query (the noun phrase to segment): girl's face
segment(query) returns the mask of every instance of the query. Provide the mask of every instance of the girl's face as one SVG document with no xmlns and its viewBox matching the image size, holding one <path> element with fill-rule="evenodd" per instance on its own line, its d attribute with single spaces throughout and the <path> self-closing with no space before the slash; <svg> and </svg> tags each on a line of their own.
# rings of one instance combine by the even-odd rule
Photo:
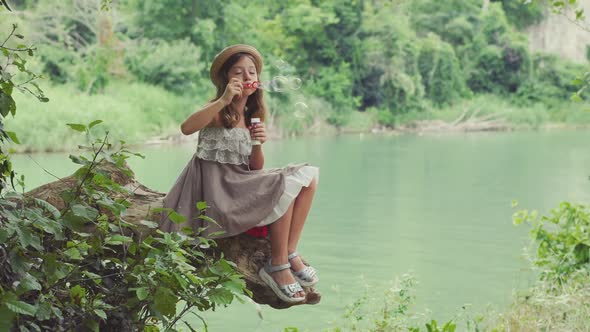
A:
<svg viewBox="0 0 590 332">
<path fill-rule="evenodd" d="M 243 56 L 229 69 L 228 76 L 228 80 L 231 80 L 233 78 L 237 78 L 243 83 L 251 83 L 255 81 L 258 81 L 258 77 L 255 64 L 249 56 Z M 254 93 L 257 90 L 253 88 L 244 88 L 242 93 L 248 96 Z"/>
</svg>

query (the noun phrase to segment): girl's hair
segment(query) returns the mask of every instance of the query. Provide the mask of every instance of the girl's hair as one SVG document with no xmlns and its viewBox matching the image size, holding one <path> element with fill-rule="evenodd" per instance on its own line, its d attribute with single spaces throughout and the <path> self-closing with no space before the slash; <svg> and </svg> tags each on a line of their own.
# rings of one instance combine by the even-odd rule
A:
<svg viewBox="0 0 590 332">
<path fill-rule="evenodd" d="M 251 126 L 251 118 L 255 117 L 260 118 L 262 122 L 264 122 L 266 113 L 266 106 L 263 97 L 263 92 L 261 89 L 257 89 L 254 93 L 248 97 L 246 104 L 245 117 L 246 126 Z M 222 96 L 229 81 L 228 76 L 229 71 L 233 65 L 239 61 L 243 56 L 247 56 L 255 63 L 257 68 L 260 68 L 254 57 L 247 53 L 242 53 L 233 54 L 223 65 L 221 69 L 222 83 L 221 85 L 216 86 L 217 90 L 216 96 L 214 100 L 218 99 Z M 240 113 L 230 105 L 225 106 L 220 112 L 221 114 L 221 120 L 224 127 L 229 128 L 233 128 L 240 120 Z M 257 73 L 259 81 L 260 80 L 259 73 Z"/>
</svg>

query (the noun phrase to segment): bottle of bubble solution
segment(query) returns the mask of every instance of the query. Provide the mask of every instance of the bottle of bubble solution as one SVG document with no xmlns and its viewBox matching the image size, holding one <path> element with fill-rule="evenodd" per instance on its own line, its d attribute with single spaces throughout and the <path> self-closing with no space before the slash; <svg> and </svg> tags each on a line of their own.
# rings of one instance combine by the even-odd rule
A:
<svg viewBox="0 0 590 332">
<path fill-rule="evenodd" d="M 251 118 L 251 125 L 253 126 L 257 124 L 261 123 L 261 122 L 260 118 Z M 251 142 L 252 145 L 261 145 L 261 142 L 258 140 L 254 140 L 254 138 Z"/>
</svg>

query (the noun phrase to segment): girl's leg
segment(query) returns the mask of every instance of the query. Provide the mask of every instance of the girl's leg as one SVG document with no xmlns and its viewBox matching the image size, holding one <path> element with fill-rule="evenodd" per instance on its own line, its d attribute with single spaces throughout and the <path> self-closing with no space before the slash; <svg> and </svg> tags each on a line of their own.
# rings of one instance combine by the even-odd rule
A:
<svg viewBox="0 0 590 332">
<path fill-rule="evenodd" d="M 285 214 L 275 222 L 269 225 L 271 249 L 271 265 L 279 265 L 288 263 L 288 242 L 294 207 L 294 201 Z M 279 285 L 284 285 L 294 283 L 295 281 L 292 274 L 289 269 L 279 271 L 272 273 L 272 276 Z M 305 292 L 299 292 L 296 297 L 301 297 L 305 296 Z"/>
<path fill-rule="evenodd" d="M 317 188 L 317 183 L 314 178 L 308 187 L 303 187 L 294 202 L 293 211 L 292 215 L 287 247 L 288 253 L 295 252 L 309 211 L 311 207 L 314 195 Z M 305 267 L 299 257 L 291 260 L 293 270 L 298 271 Z"/>
</svg>

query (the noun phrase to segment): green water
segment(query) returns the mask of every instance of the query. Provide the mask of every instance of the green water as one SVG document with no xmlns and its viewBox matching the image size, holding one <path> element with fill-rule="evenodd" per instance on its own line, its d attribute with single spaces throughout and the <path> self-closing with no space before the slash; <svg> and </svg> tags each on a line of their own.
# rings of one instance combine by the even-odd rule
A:
<svg viewBox="0 0 590 332">
<path fill-rule="evenodd" d="M 528 244 L 527 227 L 513 227 L 511 200 L 518 200 L 521 206 L 546 212 L 563 200 L 588 203 L 590 199 L 590 132 L 521 132 L 517 133 L 494 133 L 386 136 L 358 135 L 353 136 L 301 138 L 271 142 L 264 145 L 267 167 L 274 167 L 293 162 L 305 161 L 320 167 L 319 188 L 303 236 L 299 252 L 320 271 L 321 282 L 318 287 L 323 297 L 320 305 L 301 306 L 281 311 L 262 306 L 262 321 L 254 304 L 236 304 L 204 315 L 211 331 L 279 331 L 288 326 L 297 326 L 301 330 L 317 331 L 330 326 L 330 322 L 340 320 L 345 308 L 364 293 L 364 284 L 369 284 L 376 294 L 382 294 L 396 277 L 409 272 L 417 279 L 415 311 L 432 310 L 430 317 L 444 321 L 459 313 L 463 305 L 470 304 L 471 312 L 483 311 L 488 303 L 501 310 L 510 303 L 513 291 L 526 289 L 531 285 L 532 273 L 522 255 L 522 248 Z M 141 183 L 161 191 L 167 191 L 193 153 L 194 146 L 165 146 L 137 149 L 147 156 L 145 160 L 136 159 L 129 161 Z M 22 155 L 14 157 L 14 166 L 27 176 L 29 189 L 53 179 L 28 157 Z M 75 167 L 62 155 L 38 155 L 31 156 L 56 176 L 67 176 Z M 192 316 L 187 319 L 197 324 L 198 320 Z"/>
</svg>

